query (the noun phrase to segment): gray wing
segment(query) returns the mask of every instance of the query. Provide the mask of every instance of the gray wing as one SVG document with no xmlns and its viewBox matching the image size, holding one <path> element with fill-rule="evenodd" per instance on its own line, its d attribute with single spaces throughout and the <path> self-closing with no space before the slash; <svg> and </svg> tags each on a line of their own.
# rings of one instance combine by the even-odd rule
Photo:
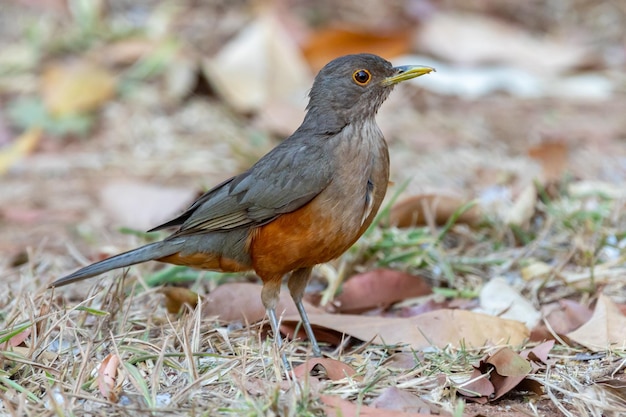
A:
<svg viewBox="0 0 626 417">
<path fill-rule="evenodd" d="M 323 139 L 305 141 L 292 137 L 279 145 L 263 157 L 247 171 L 220 184 L 203 195 L 179 217 L 152 230 L 175 226 L 181 226 L 175 235 L 233 229 L 237 228 L 264 224 L 271 221 L 280 215 L 296 210 L 310 201 L 327 187 L 332 178 L 332 166 Z"/>
</svg>

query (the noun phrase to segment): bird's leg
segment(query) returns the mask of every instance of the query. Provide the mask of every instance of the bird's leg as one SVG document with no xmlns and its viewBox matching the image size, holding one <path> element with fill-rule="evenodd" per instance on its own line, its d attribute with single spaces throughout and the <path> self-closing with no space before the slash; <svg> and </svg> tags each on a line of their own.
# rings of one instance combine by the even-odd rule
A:
<svg viewBox="0 0 626 417">
<path fill-rule="evenodd" d="M 282 349 L 282 339 L 280 333 L 279 326 L 275 310 L 279 299 L 282 277 L 278 277 L 278 279 L 269 280 L 264 282 L 261 295 L 262 301 L 267 313 L 274 336 L 274 339 L 286 371 L 289 371 L 291 368 Z"/>
<path fill-rule="evenodd" d="M 293 271 L 288 281 L 288 286 L 291 295 L 294 301 L 301 318 L 303 326 L 312 346 L 313 355 L 316 357 L 321 357 L 321 351 L 314 334 L 307 314 L 302 303 L 302 300 L 307 283 L 311 274 L 312 268 L 303 268 Z"/>
</svg>

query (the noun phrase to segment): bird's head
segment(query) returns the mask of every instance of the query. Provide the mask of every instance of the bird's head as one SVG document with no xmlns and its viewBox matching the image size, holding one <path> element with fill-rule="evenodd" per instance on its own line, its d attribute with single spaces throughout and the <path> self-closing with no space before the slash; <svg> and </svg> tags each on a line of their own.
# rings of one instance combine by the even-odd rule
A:
<svg viewBox="0 0 626 417">
<path fill-rule="evenodd" d="M 433 72 L 433 68 L 422 66 L 407 66 L 393 67 L 391 63 L 381 57 L 371 54 L 344 55 L 332 61 L 322 68 L 316 77 L 309 95 L 310 99 L 307 109 L 307 118 L 314 118 L 316 123 L 327 125 L 329 131 L 362 120 L 372 119 L 395 85 L 400 82 Z"/>
</svg>

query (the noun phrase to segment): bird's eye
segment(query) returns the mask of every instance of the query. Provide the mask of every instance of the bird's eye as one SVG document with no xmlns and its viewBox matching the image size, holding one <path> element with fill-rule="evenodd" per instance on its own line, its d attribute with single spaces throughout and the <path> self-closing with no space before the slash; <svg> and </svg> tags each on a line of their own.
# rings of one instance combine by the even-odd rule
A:
<svg viewBox="0 0 626 417">
<path fill-rule="evenodd" d="M 362 86 L 368 84 L 371 79 L 371 75 L 369 71 L 365 69 L 361 69 L 356 71 L 355 71 L 352 76 L 354 81 L 358 84 Z"/>
</svg>

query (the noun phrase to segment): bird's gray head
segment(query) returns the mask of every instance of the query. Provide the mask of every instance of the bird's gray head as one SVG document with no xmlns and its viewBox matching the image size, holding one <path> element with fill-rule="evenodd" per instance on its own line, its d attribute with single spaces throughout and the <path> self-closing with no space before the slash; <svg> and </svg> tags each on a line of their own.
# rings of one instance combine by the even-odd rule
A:
<svg viewBox="0 0 626 417">
<path fill-rule="evenodd" d="M 420 76 L 433 71 L 431 67 L 417 66 L 411 66 L 393 67 L 391 63 L 381 57 L 371 54 L 357 54 L 343 56 L 332 61 L 322 68 L 316 77 L 309 95 L 310 99 L 307 109 L 307 114 L 304 125 L 315 126 L 317 131 L 332 133 L 342 129 L 346 125 L 373 118 L 382 104 L 396 84 L 402 81 Z"/>
</svg>

